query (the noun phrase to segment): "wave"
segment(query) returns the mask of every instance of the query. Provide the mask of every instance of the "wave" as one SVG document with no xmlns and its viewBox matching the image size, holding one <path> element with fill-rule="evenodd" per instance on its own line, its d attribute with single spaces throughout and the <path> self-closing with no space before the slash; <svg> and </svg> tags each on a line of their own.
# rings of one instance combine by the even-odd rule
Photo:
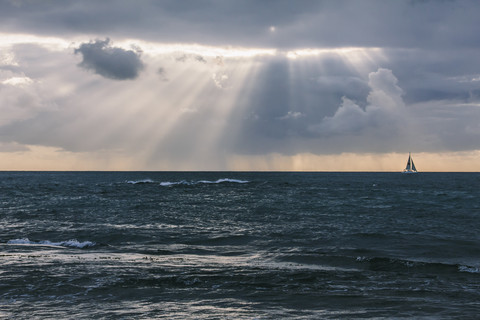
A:
<svg viewBox="0 0 480 320">
<path fill-rule="evenodd" d="M 134 180 L 126 181 L 126 183 L 131 184 L 141 184 L 154 183 L 154 181 L 150 179 L 144 179 L 142 180 Z"/>
<path fill-rule="evenodd" d="M 237 183 L 242 184 L 247 183 L 250 181 L 236 179 L 222 178 L 224 179 L 220 179 L 213 181 L 207 180 L 191 181 L 181 180 L 183 181 L 169 182 L 161 182 L 160 185 L 163 186 L 187 185 L 210 184 L 231 183 Z"/>
<path fill-rule="evenodd" d="M 168 181 L 160 182 L 159 185 L 161 186 L 168 187 L 178 185 L 185 185 L 189 186 L 201 184 L 211 184 L 230 183 L 234 183 L 243 184 L 248 183 L 251 181 L 237 179 L 223 178 L 216 180 L 207 180 L 189 181 L 185 180 L 177 181 L 172 181 L 174 182 Z M 148 184 L 157 183 L 156 181 L 146 178 L 148 179 L 136 180 L 129 180 L 125 181 L 125 183 L 134 185 L 139 184 Z"/>
<path fill-rule="evenodd" d="M 480 268 L 472 266 L 456 264 L 452 264 L 439 262 L 433 262 L 415 261 L 402 259 L 386 258 L 375 257 L 371 258 L 360 256 L 355 259 L 359 263 L 367 263 L 367 269 L 374 271 L 406 271 L 404 270 L 434 273 L 453 273 L 457 272 L 480 273 Z"/>
<path fill-rule="evenodd" d="M 21 239 L 16 239 L 10 240 L 6 243 L 9 244 L 32 245 L 58 246 L 63 247 L 79 248 L 81 249 L 95 246 L 97 244 L 94 242 L 89 241 L 79 242 L 80 241 L 74 239 L 66 241 L 54 242 L 48 241 L 50 240 L 36 241 L 31 241 L 27 238 L 23 238 Z"/>
<path fill-rule="evenodd" d="M 182 180 L 183 181 L 173 182 L 162 182 L 161 181 L 160 186 L 166 186 L 183 185 L 189 185 L 191 184 L 186 181 Z"/>
<path fill-rule="evenodd" d="M 475 267 L 463 265 L 459 265 L 461 266 L 458 266 L 458 270 L 461 272 L 474 273 L 480 273 L 480 267 Z"/>
<path fill-rule="evenodd" d="M 202 180 L 197 183 L 215 184 L 227 182 L 233 183 L 237 183 L 244 184 L 242 183 L 247 183 L 250 181 L 234 179 L 225 178 L 223 179 L 219 179 L 215 181 L 208 181 Z"/>
</svg>

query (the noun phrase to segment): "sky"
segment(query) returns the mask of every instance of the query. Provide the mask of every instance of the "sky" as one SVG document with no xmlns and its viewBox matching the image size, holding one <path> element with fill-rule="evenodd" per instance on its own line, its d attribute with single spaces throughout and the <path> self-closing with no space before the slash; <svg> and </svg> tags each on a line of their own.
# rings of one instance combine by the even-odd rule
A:
<svg viewBox="0 0 480 320">
<path fill-rule="evenodd" d="M 475 0 L 416 0 L 395 1 L 373 0 L 274 0 L 138 0 L 83 0 L 0 0 L 0 170 L 175 170 L 402 171 L 411 152 L 418 171 L 480 171 L 480 2 Z"/>
</svg>

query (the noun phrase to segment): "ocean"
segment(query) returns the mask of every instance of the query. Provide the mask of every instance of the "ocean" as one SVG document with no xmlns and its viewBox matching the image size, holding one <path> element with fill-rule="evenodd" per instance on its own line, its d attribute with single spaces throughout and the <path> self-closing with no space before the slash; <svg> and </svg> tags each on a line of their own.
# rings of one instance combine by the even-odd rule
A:
<svg viewBox="0 0 480 320">
<path fill-rule="evenodd" d="M 478 319 L 480 309 L 480 173 L 307 173 L 279 172 L 0 172 L 0 319 L 353 319 L 389 318 L 404 319 Z"/>
</svg>

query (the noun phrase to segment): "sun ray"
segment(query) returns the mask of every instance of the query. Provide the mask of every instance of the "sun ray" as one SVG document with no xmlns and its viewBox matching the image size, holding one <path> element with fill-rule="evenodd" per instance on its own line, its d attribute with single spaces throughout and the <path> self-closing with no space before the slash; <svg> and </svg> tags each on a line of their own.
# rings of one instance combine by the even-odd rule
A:
<svg viewBox="0 0 480 320">
<path fill-rule="evenodd" d="M 284 55 L 291 60 L 298 60 L 316 58 L 320 60 L 329 57 L 339 57 L 355 72 L 360 75 L 366 75 L 373 70 L 376 70 L 381 64 L 386 62 L 387 59 L 382 48 L 372 47 L 368 48 L 356 47 L 344 47 L 342 48 L 308 48 L 295 50 L 284 52 Z"/>
<path fill-rule="evenodd" d="M 143 128 L 139 134 L 144 144 L 144 149 L 141 151 L 147 162 L 153 159 L 172 134 L 181 130 L 188 120 L 189 115 L 193 115 L 204 111 L 202 95 L 206 87 L 211 86 L 211 81 L 210 73 L 205 70 L 197 70 L 192 65 L 181 68 L 171 79 L 172 84 L 166 84 L 163 90 L 152 95 L 150 101 L 145 100 L 145 109 L 149 110 L 148 115 L 148 119 L 144 119 Z M 167 102 L 155 103 L 156 100 L 163 100 Z M 183 84 L 180 86 L 174 84 L 179 82 Z"/>
<path fill-rule="evenodd" d="M 281 75 L 288 92 L 281 96 L 288 97 L 269 121 L 286 121 L 279 126 L 287 131 L 290 125 L 295 126 L 299 117 L 308 117 L 312 111 L 316 113 L 316 119 L 327 111 L 316 105 L 320 77 L 338 77 L 351 76 L 366 80 L 369 73 L 388 61 L 382 48 L 307 48 L 288 51 L 264 48 L 218 47 L 195 44 L 172 44 L 141 41 L 136 39 L 115 39 L 110 46 L 136 51 L 145 66 L 136 79 L 127 80 L 108 79 L 78 67 L 82 56 L 74 54 L 74 48 L 90 39 L 75 39 L 71 43 L 54 37 L 22 36 L 2 38 L 0 47 L 8 49 L 0 58 L 2 63 L 20 71 L 23 61 L 19 61 L 12 52 L 16 44 L 30 43 L 47 49 L 42 53 L 67 55 L 60 68 L 66 72 L 45 72 L 55 64 L 55 59 L 49 60 L 49 64 L 38 67 L 35 74 L 44 74 L 43 79 L 17 74 L 5 79 L 7 85 L 19 85 L 23 81 L 43 82 L 46 87 L 59 85 L 53 100 L 62 104 L 59 108 L 50 110 L 55 128 L 39 127 L 33 131 L 40 135 L 51 131 L 46 147 L 60 147 L 73 152 L 99 154 L 107 150 L 126 159 L 131 159 L 136 168 L 165 169 L 200 169 L 236 168 L 240 157 L 244 164 L 248 156 L 240 156 L 235 161 L 236 148 L 231 146 L 242 133 L 242 119 L 246 118 L 253 107 L 249 102 L 254 88 L 262 88 L 267 77 L 259 76 L 274 63 L 283 68 L 287 62 L 288 73 Z M 305 153 L 289 156 L 265 155 L 265 164 L 277 168 L 309 168 L 310 159 L 319 159 Z M 42 144 L 40 140 L 33 138 L 34 143 Z M 287 137 L 284 144 L 293 140 Z M 59 137 L 51 138 L 55 133 Z"/>
<path fill-rule="evenodd" d="M 224 169 L 228 167 L 225 156 L 227 147 L 229 143 L 227 135 L 231 135 L 231 132 L 239 132 L 238 119 L 232 115 L 242 114 L 243 117 L 246 109 L 242 108 L 248 105 L 243 101 L 243 97 L 249 96 L 254 85 L 252 79 L 255 79 L 255 75 L 258 70 L 258 64 L 253 61 L 238 61 L 231 69 L 227 71 L 231 75 L 232 81 L 231 87 L 219 97 L 218 103 L 212 104 L 211 111 L 215 118 L 211 126 L 206 131 L 202 144 L 197 146 L 196 154 L 208 164 L 208 169 L 220 168 Z"/>
</svg>

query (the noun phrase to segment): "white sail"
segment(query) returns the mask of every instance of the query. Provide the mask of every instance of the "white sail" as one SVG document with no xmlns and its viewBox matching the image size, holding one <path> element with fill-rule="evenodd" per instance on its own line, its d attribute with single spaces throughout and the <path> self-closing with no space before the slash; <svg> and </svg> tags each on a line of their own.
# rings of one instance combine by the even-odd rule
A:
<svg viewBox="0 0 480 320">
<path fill-rule="evenodd" d="M 409 157 L 407 161 L 407 164 L 405 170 L 407 171 L 411 169 L 411 158 L 409 154 Z"/>
<path fill-rule="evenodd" d="M 417 171 L 412 158 L 410 152 L 408 157 L 407 164 L 404 170 L 402 171 L 405 173 L 416 173 Z"/>
</svg>

